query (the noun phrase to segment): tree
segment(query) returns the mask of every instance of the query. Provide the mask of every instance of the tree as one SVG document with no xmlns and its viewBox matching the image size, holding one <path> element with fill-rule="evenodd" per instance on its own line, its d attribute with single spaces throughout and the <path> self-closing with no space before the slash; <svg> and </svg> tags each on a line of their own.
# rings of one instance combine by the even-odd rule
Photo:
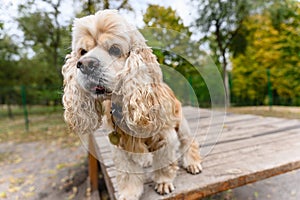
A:
<svg viewBox="0 0 300 200">
<path fill-rule="evenodd" d="M 12 38 L 5 33 L 3 33 L 2 26 L 1 26 L 0 30 L 2 38 L 0 40 L 0 89 L 1 87 L 0 94 L 0 103 L 3 104 L 7 104 L 8 116 L 11 118 L 13 118 L 11 107 L 13 97 L 17 94 L 15 90 L 12 89 L 17 79 L 19 79 L 21 75 L 18 71 L 18 67 L 16 59 L 17 59 L 18 55 L 18 45 L 13 42 Z"/>
<path fill-rule="evenodd" d="M 276 2 L 267 8 L 265 8 L 261 14 L 254 14 L 247 18 L 243 23 L 245 32 L 247 32 L 247 46 L 244 52 L 232 57 L 233 69 L 233 94 L 240 99 L 240 103 L 246 103 L 250 101 L 260 104 L 264 104 L 267 98 L 267 75 L 266 71 L 270 69 L 273 93 L 274 97 L 283 98 L 287 100 L 290 104 L 299 105 L 300 94 L 300 70 L 300 40 L 299 36 L 300 10 L 299 4 L 292 1 L 286 1 L 286 5 L 281 2 Z"/>
<path fill-rule="evenodd" d="M 128 0 L 102 0 L 92 0 L 84 1 L 86 0 L 81 0 L 82 5 L 83 9 L 82 10 L 78 15 L 78 17 L 85 16 L 85 15 L 96 14 L 94 13 L 98 10 L 109 9 L 115 9 L 119 10 L 121 9 L 132 10 L 132 8 L 130 5 Z"/>
<path fill-rule="evenodd" d="M 244 20 L 248 15 L 251 9 L 252 5 L 250 1 L 244 0 L 199 0 L 198 3 L 198 11 L 199 15 L 195 22 L 196 27 L 200 28 L 205 35 L 201 41 L 208 41 L 216 59 L 217 59 L 217 63 L 221 63 L 223 72 L 223 79 L 227 94 L 227 103 L 229 106 L 230 100 L 230 93 L 229 88 L 228 75 L 227 70 L 229 61 L 228 60 L 228 56 L 230 48 L 235 38 L 238 34 Z M 237 44 L 243 44 L 241 43 L 234 43 Z"/>
<path fill-rule="evenodd" d="M 43 2 L 47 3 L 52 10 L 47 12 L 43 10 L 36 10 L 32 12 L 31 7 L 37 1 L 28 1 L 28 4 L 24 5 L 24 4 L 19 5 L 20 16 L 17 19 L 20 28 L 24 34 L 24 44 L 27 48 L 31 48 L 35 52 L 35 56 L 38 56 L 41 61 L 48 63 L 49 68 L 49 72 L 51 75 L 51 71 L 56 72 L 56 80 L 51 80 L 52 84 L 62 81 L 61 69 L 66 51 L 66 47 L 64 47 L 62 42 L 63 40 L 70 41 L 70 37 L 68 31 L 69 30 L 68 26 L 62 26 L 59 22 L 59 17 L 60 13 L 59 9 L 61 5 L 61 0 L 59 0 L 55 3 L 49 0 L 40 0 Z"/>
<path fill-rule="evenodd" d="M 207 88 L 202 78 L 197 70 L 193 65 L 198 64 L 200 59 L 204 54 L 199 48 L 200 44 L 191 39 L 191 33 L 188 27 L 184 26 L 183 21 L 171 7 L 164 7 L 156 5 L 149 5 L 143 19 L 146 25 L 145 29 L 141 30 L 143 34 L 148 42 L 148 45 L 152 47 L 154 52 L 158 58 L 160 64 L 171 67 L 185 77 L 193 88 L 196 95 L 201 106 L 209 106 L 210 102 Z M 177 94 L 183 103 L 195 103 L 192 97 L 192 91 L 186 89 L 187 85 L 179 80 L 176 81 L 176 85 L 174 85 L 174 78 L 170 77 L 170 73 L 165 73 L 165 80 Z"/>
</svg>

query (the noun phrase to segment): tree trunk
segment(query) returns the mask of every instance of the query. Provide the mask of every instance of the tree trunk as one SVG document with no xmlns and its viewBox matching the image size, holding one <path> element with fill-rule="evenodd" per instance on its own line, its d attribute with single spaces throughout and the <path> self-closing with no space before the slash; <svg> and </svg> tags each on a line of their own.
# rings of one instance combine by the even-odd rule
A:
<svg viewBox="0 0 300 200">
<path fill-rule="evenodd" d="M 220 25 L 219 20 L 216 19 L 216 26 L 215 24 L 216 31 L 215 33 L 217 41 L 218 46 L 221 53 L 222 62 L 223 68 L 223 81 L 226 93 L 226 100 L 225 104 L 228 108 L 230 105 L 230 93 L 229 82 L 227 70 L 227 66 L 226 51 L 226 45 L 224 46 L 222 45 L 222 41 L 221 30 L 220 32 L 221 24 Z"/>
<path fill-rule="evenodd" d="M 54 50 L 53 59 L 54 57 L 54 65 L 57 71 L 58 75 L 61 81 L 62 79 L 63 81 L 63 77 L 61 71 L 61 67 L 58 63 L 58 52 L 60 41 L 60 31 L 61 27 L 58 20 L 58 16 L 60 12 L 59 9 L 61 1 L 62 0 L 59 0 L 56 5 L 54 4 L 53 3 L 54 13 L 54 18 L 56 26 L 55 35 L 54 39 L 53 37 L 54 42 L 53 46 Z"/>
<path fill-rule="evenodd" d="M 222 56 L 223 62 L 222 60 L 223 66 L 223 81 L 226 93 L 226 106 L 229 107 L 230 105 L 231 97 L 230 99 L 231 95 L 230 94 L 229 79 L 227 68 L 227 61 L 226 56 L 224 51 L 222 54 Z"/>
<path fill-rule="evenodd" d="M 7 108 L 8 116 L 10 119 L 14 119 L 14 118 L 11 107 L 11 96 L 9 95 L 7 99 Z"/>
</svg>

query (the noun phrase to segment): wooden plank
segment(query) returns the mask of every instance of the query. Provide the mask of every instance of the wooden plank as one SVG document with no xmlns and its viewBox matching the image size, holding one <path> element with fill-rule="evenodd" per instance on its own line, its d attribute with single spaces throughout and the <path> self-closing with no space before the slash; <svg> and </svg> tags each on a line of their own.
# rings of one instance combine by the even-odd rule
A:
<svg viewBox="0 0 300 200">
<path fill-rule="evenodd" d="M 96 143 L 93 142 L 93 137 L 91 134 L 89 137 L 89 147 L 88 158 L 89 174 L 91 189 L 92 192 L 98 190 L 98 160 L 93 156 L 96 155 L 95 148 Z"/>
<path fill-rule="evenodd" d="M 103 175 L 107 190 L 108 190 L 108 193 L 111 200 L 115 200 L 115 195 L 114 197 L 115 190 L 114 192 L 114 187 L 111 181 L 111 177 L 108 175 L 106 166 L 103 161 L 104 161 L 102 158 L 103 155 L 101 151 L 101 143 L 97 143 L 97 139 L 101 139 L 105 137 L 100 136 L 103 135 L 98 133 L 102 131 L 100 130 L 98 130 L 94 135 L 93 133 L 92 141 L 94 145 L 95 143 L 95 152 L 99 161 L 100 167 L 101 167 L 101 171 Z M 105 142 L 104 138 L 102 141 Z"/>
<path fill-rule="evenodd" d="M 300 168 L 300 142 L 296 143 L 290 142 L 296 140 L 300 136 L 295 134 L 283 142 L 277 141 L 277 148 L 274 149 L 274 143 L 265 144 L 259 149 L 243 154 L 236 150 L 230 151 L 231 155 L 226 156 L 226 154 L 222 155 L 216 154 L 213 159 L 207 160 L 205 157 L 203 164 L 204 170 L 202 174 L 194 176 L 186 173 L 181 170 L 174 183 L 177 189 L 171 195 L 163 196 L 163 197 L 156 194 L 153 189 L 153 183 L 148 184 L 145 188 L 145 194 L 142 198 L 143 200 L 160 199 L 198 199 L 203 197 L 209 195 L 229 189 L 267 178 L 276 175 Z"/>
<path fill-rule="evenodd" d="M 222 162 L 234 162 L 229 158 L 236 159 L 235 154 L 243 154 L 258 151 L 258 152 L 263 150 L 262 147 L 266 145 L 277 145 L 277 142 L 278 143 L 286 143 L 290 140 L 294 140 L 295 138 L 290 139 L 292 138 L 290 137 L 295 137 L 295 133 L 300 133 L 300 129 L 296 129 L 287 132 L 283 132 L 285 133 L 281 135 L 270 135 L 266 136 L 263 140 L 255 138 L 250 138 L 247 142 L 241 141 L 236 141 L 229 144 L 221 144 L 217 145 L 209 155 L 209 156 L 205 157 L 205 161 L 207 164 L 207 162 L 211 163 L 210 160 L 215 160 L 217 164 L 225 164 Z M 114 170 L 116 169 L 110 170 L 113 168 L 107 168 L 108 173 L 112 177 L 114 177 Z M 281 148 L 285 147 L 286 146 L 280 145 L 278 144 Z M 240 158 L 242 158 L 242 155 L 239 155 Z M 111 158 L 111 153 L 110 156 Z M 209 167 L 211 166 L 206 166 Z"/>
<path fill-rule="evenodd" d="M 101 200 L 100 195 L 98 190 L 96 190 L 92 192 L 90 198 L 90 200 Z"/>
<path fill-rule="evenodd" d="M 107 172 L 107 170 L 105 166 L 104 164 L 103 166 L 102 162 L 100 165 L 102 170 L 103 176 L 105 181 L 106 187 L 107 188 L 110 199 L 110 200 L 114 200 L 116 199 L 115 195 L 114 195 L 116 191 L 115 190 L 115 184 L 112 183 L 112 179 L 111 178 Z"/>
<path fill-rule="evenodd" d="M 241 129 L 229 131 L 223 131 L 222 136 L 217 142 L 213 141 L 213 143 L 202 143 L 202 147 L 214 145 L 216 144 L 227 143 L 234 142 L 232 141 L 245 140 L 254 137 L 258 137 L 270 134 L 279 134 L 285 131 L 296 129 L 300 127 L 299 121 L 298 123 L 285 124 L 281 127 L 280 128 L 274 127 L 276 126 L 266 128 L 266 127 L 254 127 L 252 130 L 251 128 L 245 129 Z M 197 139 L 201 142 L 202 135 L 197 135 Z"/>
<path fill-rule="evenodd" d="M 289 148 L 286 145 L 291 143 L 291 141 L 300 136 L 298 134 L 294 134 L 294 131 L 300 131 L 300 129 L 294 130 L 290 132 L 286 132 L 285 135 L 281 135 L 285 138 L 277 137 L 273 135 L 263 138 L 263 140 L 257 138 L 253 138 L 249 139 L 245 142 L 246 141 L 238 141 L 230 143 L 217 145 L 209 155 L 205 159 L 207 166 L 210 167 L 213 165 L 221 165 L 229 162 L 233 162 L 237 159 L 240 160 L 244 160 L 244 156 L 248 156 L 250 154 L 254 154 L 253 159 L 256 159 L 258 155 L 259 157 L 266 156 L 266 152 L 272 153 L 276 153 L 276 151 L 280 151 L 285 148 Z M 268 151 L 268 148 L 271 149 L 271 152 Z M 273 149 L 270 147 L 274 147 Z"/>
<path fill-rule="evenodd" d="M 145 185 L 145 193 L 141 199 L 149 200 L 156 199 L 197 199 L 215 193 L 259 180 L 295 169 L 300 168 L 300 143 L 299 139 L 300 127 L 300 122 L 297 120 L 289 120 L 274 118 L 264 118 L 252 115 L 243 115 L 229 114 L 225 121 L 225 125 L 222 137 L 213 150 L 204 160 L 203 164 L 204 170 L 202 174 L 194 176 L 186 173 L 184 169 L 179 170 L 178 175 L 175 181 L 176 190 L 170 195 L 162 196 L 156 194 L 153 189 L 153 182 L 148 178 Z M 109 192 L 111 199 L 115 199 L 117 191 L 116 186 L 116 170 L 113 165 L 111 147 L 107 139 L 103 133 L 99 132 L 95 134 L 94 140 L 97 145 L 96 151 L 97 157 L 101 158 L 101 166 Z M 219 126 L 221 122 L 211 122 L 211 114 L 208 110 L 196 109 L 189 107 L 183 109 L 192 130 L 201 127 L 196 134 L 199 141 L 203 141 L 203 137 L 210 126 Z M 199 111 L 201 117 L 200 121 L 194 117 L 199 117 Z M 208 147 L 214 144 L 206 144 Z"/>
</svg>

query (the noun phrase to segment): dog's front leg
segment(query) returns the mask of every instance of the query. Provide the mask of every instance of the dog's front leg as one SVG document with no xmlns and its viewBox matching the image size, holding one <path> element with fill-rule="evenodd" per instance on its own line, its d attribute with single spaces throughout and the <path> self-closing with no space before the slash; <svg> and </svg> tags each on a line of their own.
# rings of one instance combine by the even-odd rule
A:
<svg viewBox="0 0 300 200">
<path fill-rule="evenodd" d="M 156 184 L 155 189 L 158 193 L 162 195 L 171 193 L 175 188 L 173 184 L 174 179 L 175 179 L 178 168 L 177 163 L 176 151 L 178 148 L 179 144 L 178 139 L 176 133 L 174 129 L 170 129 L 163 131 L 162 135 L 165 137 L 165 141 L 161 141 L 159 142 L 163 142 L 163 146 L 159 145 L 158 144 L 158 148 L 153 154 L 153 167 L 155 171 L 154 172 L 153 179 Z"/>
<path fill-rule="evenodd" d="M 182 155 L 183 166 L 187 171 L 188 172 L 192 174 L 197 174 L 201 172 L 202 170 L 201 162 L 201 158 L 199 150 L 199 145 L 196 140 L 191 134 L 191 132 L 187 122 L 185 118 L 183 116 L 178 132 L 178 136 L 180 143 L 180 152 Z"/>
<path fill-rule="evenodd" d="M 117 173 L 116 177 L 119 196 L 118 200 L 138 200 L 143 192 L 144 175 L 142 167 L 141 167 L 136 163 L 131 160 L 130 155 L 131 153 L 120 149 L 116 149 L 114 162 L 116 167 Z"/>
</svg>

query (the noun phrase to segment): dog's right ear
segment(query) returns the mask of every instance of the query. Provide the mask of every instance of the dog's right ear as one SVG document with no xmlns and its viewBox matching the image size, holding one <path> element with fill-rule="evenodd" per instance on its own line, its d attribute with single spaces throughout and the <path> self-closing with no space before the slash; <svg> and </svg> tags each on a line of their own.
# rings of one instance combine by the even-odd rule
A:
<svg viewBox="0 0 300 200">
<path fill-rule="evenodd" d="M 64 80 L 63 84 L 64 88 L 64 92 L 62 102 L 63 100 L 64 112 L 64 119 L 71 129 L 73 131 L 78 134 L 82 134 L 87 133 L 89 134 L 94 132 L 100 126 L 102 113 L 101 103 L 95 99 L 80 87 L 76 80 L 77 70 L 76 66 L 78 59 L 76 56 L 75 52 L 70 53 L 72 54 L 67 55 L 65 63 L 62 68 L 62 73 Z"/>
</svg>

